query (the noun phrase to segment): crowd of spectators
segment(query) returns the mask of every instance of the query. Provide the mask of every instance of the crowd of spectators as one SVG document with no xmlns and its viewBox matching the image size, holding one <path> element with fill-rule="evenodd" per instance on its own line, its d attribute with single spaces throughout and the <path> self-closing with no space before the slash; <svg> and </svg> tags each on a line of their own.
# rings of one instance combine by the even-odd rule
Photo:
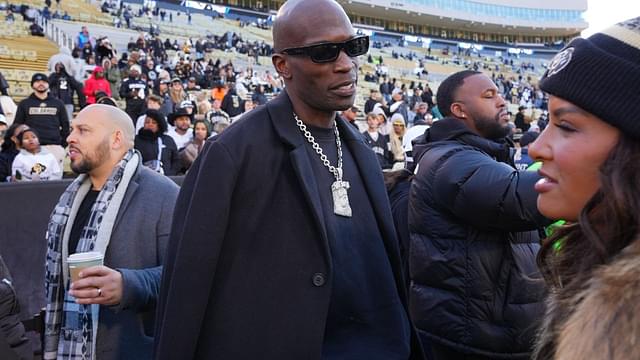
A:
<svg viewBox="0 0 640 360">
<path fill-rule="evenodd" d="M 142 131 L 149 138 L 148 121 L 163 131 L 153 139 L 165 134 L 173 134 L 174 144 L 165 147 L 176 149 L 162 173 L 171 175 L 183 173 L 189 169 L 177 154 L 194 140 L 192 131 L 185 139 L 176 140 L 176 128 L 170 120 L 177 114 L 189 112 L 190 131 L 197 121 L 205 122 L 209 136 L 219 133 L 243 114 L 264 103 L 283 89 L 283 83 L 277 74 L 268 70 L 254 71 L 252 66 L 259 66 L 259 58 L 272 55 L 273 47 L 264 41 L 247 41 L 238 33 L 207 34 L 203 37 L 177 39 L 169 37 L 161 37 L 155 24 L 135 38 L 130 38 L 125 51 L 119 53 L 106 35 L 93 36 L 85 24 L 76 36 L 73 49 L 63 48 L 49 60 L 49 80 L 51 96 L 63 102 L 68 118 L 88 104 L 99 103 L 111 103 L 122 106 L 134 121 L 138 132 Z M 364 81 L 376 83 L 378 89 L 371 92 L 362 112 L 355 106 L 351 111 L 353 125 L 356 118 L 363 119 L 359 129 L 372 140 L 372 147 L 376 149 L 383 169 L 399 168 L 405 160 L 405 153 L 410 151 L 410 139 L 403 139 L 413 126 L 424 127 L 440 117 L 434 102 L 434 94 L 429 86 L 426 62 L 436 60 L 429 47 L 424 54 L 392 50 L 391 57 L 415 61 L 418 69 L 414 74 L 423 81 L 405 83 L 389 76 L 389 68 L 381 55 L 367 57 L 367 62 L 374 65 L 375 72 L 364 74 Z M 492 79 L 505 99 L 528 110 L 529 114 L 524 122 L 521 114 L 517 114 L 512 134 L 527 132 L 533 123 L 532 131 L 540 131 L 530 109 L 546 110 L 547 99 L 530 78 L 524 78 L 525 72 L 535 70 L 534 64 L 523 62 L 518 66 L 511 57 L 498 59 L 506 65 L 517 69 L 516 76 L 505 77 L 501 72 L 493 71 Z M 173 17 L 182 15 L 163 9 L 143 6 L 136 11 L 122 2 L 104 1 L 101 7 L 102 12 L 124 19 L 125 26 L 131 27 L 130 20 L 135 17 L 152 17 L 157 20 L 173 22 Z M 471 69 L 494 70 L 486 59 L 472 60 L 470 50 L 458 48 L 456 54 L 446 60 Z M 250 61 L 242 70 L 230 60 L 216 59 L 211 54 L 216 51 L 245 54 Z M 46 6 L 39 12 L 33 8 L 15 7 L 7 12 L 9 17 L 12 10 L 34 19 L 38 13 L 45 18 L 56 18 Z M 372 48 L 394 47 L 390 40 L 372 42 Z M 158 150 L 152 148 L 147 157 L 158 159 Z M 252 25 L 266 28 L 270 25 L 263 21 Z M 247 20 L 239 20 L 245 27 Z M 214 20 L 221 15 L 214 13 Z"/>
<path fill-rule="evenodd" d="M 103 103 L 122 106 L 136 124 L 136 145 L 143 154 L 143 161 L 152 168 L 167 175 L 184 174 L 201 148 L 203 132 L 199 130 L 197 139 L 191 128 L 197 122 L 206 124 L 208 137 L 218 134 L 243 114 L 264 103 L 283 88 L 282 80 L 269 70 L 253 71 L 260 56 L 269 56 L 273 51 L 271 46 L 263 41 L 245 41 L 240 34 L 231 32 L 194 39 L 176 40 L 142 32 L 137 39 L 131 38 L 125 51 L 119 53 L 107 35 L 94 36 L 87 25 L 83 25 L 74 40 L 74 49 L 62 48 L 49 59 L 48 96 L 61 103 L 69 120 L 75 112 L 90 104 Z M 212 51 L 223 51 L 249 55 L 250 62 L 242 69 L 232 62 L 211 56 Z M 176 122 L 188 128 L 190 132 L 179 135 L 180 131 L 173 121 L 176 115 L 189 114 L 186 126 L 180 119 Z M 14 156 L 8 158 L 9 165 L 21 147 L 14 135 L 11 148 L 6 150 Z M 2 181 L 27 180 L 12 173 L 3 174 Z M 144 145 L 151 141 L 156 143 L 159 138 L 163 142 L 161 147 Z M 39 14 L 49 17 L 46 6 Z M 181 154 L 189 144 L 188 155 Z M 27 13 L 26 9 L 19 8 L 22 13 Z M 5 96 L 8 85 L 3 88 Z M 5 119 L 4 124 L 12 124 Z"/>
</svg>

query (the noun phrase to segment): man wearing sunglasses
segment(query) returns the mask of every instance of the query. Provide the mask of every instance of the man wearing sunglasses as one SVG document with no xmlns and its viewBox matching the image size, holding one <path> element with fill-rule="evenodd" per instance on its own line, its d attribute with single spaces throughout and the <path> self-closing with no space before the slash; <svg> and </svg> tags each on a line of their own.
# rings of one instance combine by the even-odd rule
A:
<svg viewBox="0 0 640 360">
<path fill-rule="evenodd" d="M 209 141 L 185 178 L 174 217 L 161 293 L 156 331 L 155 359 L 420 359 L 422 353 L 408 316 L 395 231 L 379 165 L 373 153 L 354 128 L 338 116 L 338 112 L 352 107 L 356 94 L 358 56 L 368 53 L 368 38 L 356 34 L 345 12 L 334 0 L 289 0 L 279 11 L 273 30 L 275 55 L 271 58 L 287 87 L 277 98 L 245 115 L 220 135 Z"/>
</svg>

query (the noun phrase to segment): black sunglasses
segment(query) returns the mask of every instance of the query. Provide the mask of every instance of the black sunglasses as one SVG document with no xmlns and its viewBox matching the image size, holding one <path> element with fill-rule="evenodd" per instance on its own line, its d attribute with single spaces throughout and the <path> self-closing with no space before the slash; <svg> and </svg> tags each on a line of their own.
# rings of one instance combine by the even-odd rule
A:
<svg viewBox="0 0 640 360">
<path fill-rule="evenodd" d="M 302 47 L 294 48 L 288 48 L 281 51 L 281 53 L 292 55 L 304 55 L 309 56 L 314 63 L 325 63 L 335 61 L 338 57 L 342 48 L 348 56 L 355 57 L 363 55 L 367 53 L 369 48 L 369 37 L 365 35 L 363 36 L 359 36 L 344 42 L 336 43 L 324 43 Z"/>
</svg>

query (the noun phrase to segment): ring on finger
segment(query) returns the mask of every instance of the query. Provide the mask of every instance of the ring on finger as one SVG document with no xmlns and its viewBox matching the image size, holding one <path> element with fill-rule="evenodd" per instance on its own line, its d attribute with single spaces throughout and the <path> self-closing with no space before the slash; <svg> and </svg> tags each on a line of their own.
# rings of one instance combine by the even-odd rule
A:
<svg viewBox="0 0 640 360">
<path fill-rule="evenodd" d="M 98 295 L 97 296 L 97 297 L 101 297 L 102 293 L 102 292 L 101 288 L 97 288 Z"/>
</svg>

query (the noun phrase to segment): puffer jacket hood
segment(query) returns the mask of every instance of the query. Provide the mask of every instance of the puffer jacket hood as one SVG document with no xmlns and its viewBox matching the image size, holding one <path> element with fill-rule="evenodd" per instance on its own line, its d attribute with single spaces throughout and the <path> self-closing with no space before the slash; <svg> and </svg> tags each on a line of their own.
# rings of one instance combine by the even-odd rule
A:
<svg viewBox="0 0 640 360">
<path fill-rule="evenodd" d="M 515 152 L 513 149 L 513 145 L 509 139 L 505 138 L 498 141 L 494 141 L 483 138 L 473 132 L 461 121 L 450 117 L 434 122 L 432 126 L 426 130 L 424 134 L 416 138 L 413 142 L 413 151 L 414 163 L 418 164 L 422 156 L 432 143 L 438 141 L 442 141 L 453 140 L 479 148 L 494 158 L 498 161 L 507 163 L 513 166 L 513 156 Z"/>
</svg>

